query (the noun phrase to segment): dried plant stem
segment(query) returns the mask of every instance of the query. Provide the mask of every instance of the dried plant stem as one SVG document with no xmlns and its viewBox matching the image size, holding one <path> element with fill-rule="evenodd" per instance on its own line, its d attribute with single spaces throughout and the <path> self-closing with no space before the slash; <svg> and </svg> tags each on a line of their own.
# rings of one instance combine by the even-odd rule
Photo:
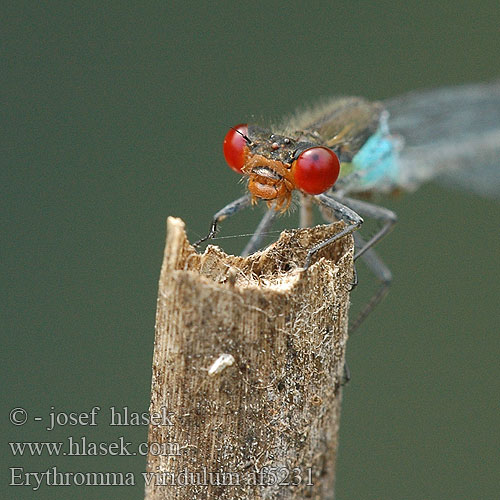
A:
<svg viewBox="0 0 500 500">
<path fill-rule="evenodd" d="M 342 224 L 283 232 L 279 241 L 263 252 L 244 258 L 227 255 L 211 245 L 203 255 L 197 254 L 187 241 L 181 219 L 168 218 L 167 241 L 159 285 L 150 413 L 159 417 L 150 426 L 145 499 L 323 499 L 332 497 L 340 411 L 342 374 L 347 336 L 347 317 L 352 273 L 353 243 L 350 236 L 323 250 L 316 263 L 305 272 L 301 270 L 308 248 L 340 230 Z"/>
</svg>

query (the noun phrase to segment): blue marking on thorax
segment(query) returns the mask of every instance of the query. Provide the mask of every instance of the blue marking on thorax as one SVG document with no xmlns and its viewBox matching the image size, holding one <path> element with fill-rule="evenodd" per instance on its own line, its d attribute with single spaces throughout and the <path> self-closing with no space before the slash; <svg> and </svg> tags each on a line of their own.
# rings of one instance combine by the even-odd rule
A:
<svg viewBox="0 0 500 500">
<path fill-rule="evenodd" d="M 387 125 L 386 120 L 382 119 L 380 127 L 376 133 L 369 138 L 352 160 L 353 170 L 358 176 L 359 182 L 358 186 L 362 190 L 368 190 L 377 185 L 381 188 L 389 188 L 393 185 L 397 184 L 398 176 L 398 153 L 397 140 L 390 136 Z"/>
</svg>

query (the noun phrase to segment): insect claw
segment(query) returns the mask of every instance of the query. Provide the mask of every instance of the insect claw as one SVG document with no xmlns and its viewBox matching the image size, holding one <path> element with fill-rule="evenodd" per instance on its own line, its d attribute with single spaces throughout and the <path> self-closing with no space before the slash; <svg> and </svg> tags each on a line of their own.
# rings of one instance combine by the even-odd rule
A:
<svg viewBox="0 0 500 500">
<path fill-rule="evenodd" d="M 309 252 L 306 258 L 305 263 L 303 269 L 303 271 L 307 271 L 311 264 L 312 254 Z"/>
<path fill-rule="evenodd" d="M 192 246 L 195 248 L 198 248 L 200 244 L 210 239 L 213 239 L 217 233 L 218 228 L 217 227 L 217 223 L 214 221 L 208 234 L 208 235 L 195 242 Z"/>
<path fill-rule="evenodd" d="M 358 283 L 358 275 L 355 267 L 353 267 L 353 280 L 350 285 L 349 292 L 351 292 L 357 287 Z"/>
</svg>

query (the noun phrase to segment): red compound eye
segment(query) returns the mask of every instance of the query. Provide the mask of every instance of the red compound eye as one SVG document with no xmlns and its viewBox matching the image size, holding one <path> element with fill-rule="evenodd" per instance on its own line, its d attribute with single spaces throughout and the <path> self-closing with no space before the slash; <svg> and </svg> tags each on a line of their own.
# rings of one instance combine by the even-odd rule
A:
<svg viewBox="0 0 500 500">
<path fill-rule="evenodd" d="M 226 161 L 230 168 L 239 173 L 242 173 L 241 170 L 245 162 L 245 149 L 247 145 L 247 141 L 245 138 L 248 133 L 248 128 L 247 124 L 240 124 L 229 130 L 224 139 L 223 146 L 223 151 Z"/>
<path fill-rule="evenodd" d="M 292 171 L 295 182 L 298 188 L 306 193 L 316 195 L 324 192 L 334 185 L 339 175 L 340 167 L 340 163 L 336 154 L 328 148 L 322 147 L 313 147 L 302 152 L 292 166 Z"/>
</svg>

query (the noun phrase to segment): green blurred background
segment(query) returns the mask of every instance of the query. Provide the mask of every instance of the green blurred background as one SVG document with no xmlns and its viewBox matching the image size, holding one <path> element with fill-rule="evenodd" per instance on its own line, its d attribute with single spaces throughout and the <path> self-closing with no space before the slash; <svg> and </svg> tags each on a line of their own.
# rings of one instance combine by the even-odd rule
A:
<svg viewBox="0 0 500 500">
<path fill-rule="evenodd" d="M 244 190 L 236 175 L 225 166 L 220 147 L 228 126 L 265 117 L 276 118 L 322 95 L 353 94 L 380 100 L 412 89 L 487 80 L 500 76 L 500 12 L 497 0 L 424 2 L 413 0 L 406 2 L 16 2 L 3 8 L 3 89 L 2 220 L 3 314 L 2 341 L 2 471 L 2 498 L 142 498 L 145 457 L 13 457 L 6 441 L 56 441 L 84 435 L 91 441 L 112 441 L 121 436 L 137 444 L 146 439 L 147 427 L 108 427 L 109 406 L 144 412 L 148 408 L 157 288 L 168 214 L 184 218 L 192 241 L 206 232 L 212 214 Z M 498 499 L 499 377 L 498 355 L 499 233 L 500 204 L 428 184 L 412 195 L 384 203 L 399 213 L 399 226 L 378 248 L 396 276 L 390 295 L 349 342 L 348 358 L 353 377 L 344 394 L 336 493 L 337 499 Z M 29 487 L 9 487 L 9 467 L 24 467 L 24 472 L 43 471 L 55 465 L 59 471 L 133 471 L 138 483 L 133 487 Z M 98 428 L 68 427 L 52 431 L 32 418 L 54 411 L 88 411 L 95 405 L 102 407 Z M 252 232 L 262 207 L 224 225 L 221 236 Z M 8 411 L 14 407 L 26 407 L 31 419 L 24 427 L 8 424 Z M 361 284 L 352 296 L 354 308 L 375 285 L 361 268 Z M 244 246 L 243 238 L 219 240 L 232 253 Z M 296 225 L 294 216 L 282 220 L 283 225 Z"/>
</svg>

